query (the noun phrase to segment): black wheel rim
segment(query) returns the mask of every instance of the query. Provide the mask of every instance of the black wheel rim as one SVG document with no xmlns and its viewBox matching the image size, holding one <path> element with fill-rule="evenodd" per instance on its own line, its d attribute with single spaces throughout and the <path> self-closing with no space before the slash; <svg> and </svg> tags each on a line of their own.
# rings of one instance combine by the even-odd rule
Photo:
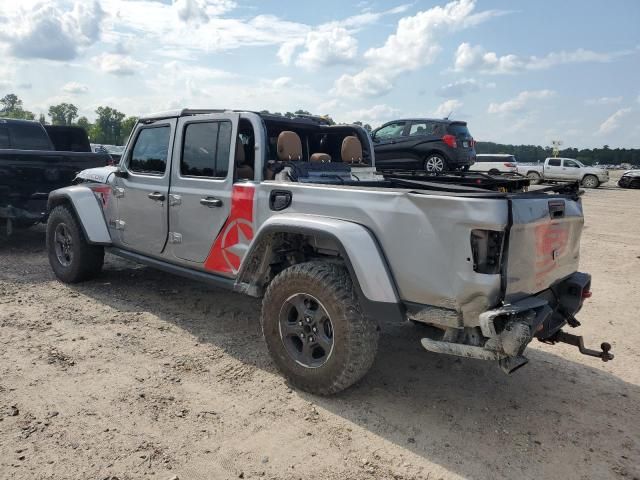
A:
<svg viewBox="0 0 640 480">
<path fill-rule="evenodd" d="M 287 352 L 292 359 L 301 366 L 308 368 L 318 368 L 325 364 L 332 354 L 334 342 L 334 334 L 332 322 L 324 306 L 314 296 L 304 293 L 298 293 L 288 298 L 282 306 L 279 317 L 279 328 L 280 336 Z"/>
<path fill-rule="evenodd" d="M 56 226 L 54 237 L 54 246 L 57 259 L 62 266 L 66 267 L 70 266 L 73 260 L 73 242 L 69 228 L 63 223 L 61 223 Z"/>
</svg>

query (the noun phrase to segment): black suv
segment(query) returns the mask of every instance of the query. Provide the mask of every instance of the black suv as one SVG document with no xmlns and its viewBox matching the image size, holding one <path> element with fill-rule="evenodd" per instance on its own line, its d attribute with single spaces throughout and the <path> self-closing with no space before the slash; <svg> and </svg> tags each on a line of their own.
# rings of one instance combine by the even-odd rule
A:
<svg viewBox="0 0 640 480">
<path fill-rule="evenodd" d="M 451 170 L 466 170 L 476 161 L 475 142 L 468 130 L 466 122 L 443 119 L 405 119 L 388 122 L 372 132 L 376 162 L 376 168 L 384 170 L 424 170 L 430 172 L 437 172 Z"/>
</svg>

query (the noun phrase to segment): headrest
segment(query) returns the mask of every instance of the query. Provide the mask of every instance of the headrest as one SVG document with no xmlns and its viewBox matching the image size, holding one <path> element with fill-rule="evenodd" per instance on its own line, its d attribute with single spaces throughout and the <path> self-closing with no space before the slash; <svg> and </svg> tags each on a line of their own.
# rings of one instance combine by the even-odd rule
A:
<svg viewBox="0 0 640 480">
<path fill-rule="evenodd" d="M 277 153 L 279 161 L 298 161 L 302 159 L 302 145 L 299 137 L 294 131 L 283 131 L 278 135 L 277 148 Z"/>
<path fill-rule="evenodd" d="M 357 137 L 353 136 L 348 136 L 344 138 L 342 143 L 341 152 L 342 161 L 348 163 L 361 163 L 363 159 L 363 154 L 362 147 L 361 143 Z"/>
<path fill-rule="evenodd" d="M 235 165 L 238 166 L 244 165 L 245 161 L 245 153 L 244 146 L 239 137 L 236 139 L 235 160 Z"/>
<path fill-rule="evenodd" d="M 324 163 L 331 162 L 331 157 L 329 154 L 323 153 L 315 153 L 311 155 L 310 160 L 312 162 L 319 162 Z"/>
</svg>

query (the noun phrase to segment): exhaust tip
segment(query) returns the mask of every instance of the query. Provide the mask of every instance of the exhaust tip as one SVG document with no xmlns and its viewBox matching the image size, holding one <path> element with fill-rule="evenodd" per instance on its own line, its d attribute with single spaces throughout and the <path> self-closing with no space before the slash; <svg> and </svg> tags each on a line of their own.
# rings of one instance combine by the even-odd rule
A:
<svg viewBox="0 0 640 480">
<path fill-rule="evenodd" d="M 498 362 L 501 369 L 507 374 L 512 374 L 517 370 L 524 366 L 528 363 L 528 359 L 523 356 L 518 356 L 514 357 L 509 357 L 501 359 Z"/>
</svg>

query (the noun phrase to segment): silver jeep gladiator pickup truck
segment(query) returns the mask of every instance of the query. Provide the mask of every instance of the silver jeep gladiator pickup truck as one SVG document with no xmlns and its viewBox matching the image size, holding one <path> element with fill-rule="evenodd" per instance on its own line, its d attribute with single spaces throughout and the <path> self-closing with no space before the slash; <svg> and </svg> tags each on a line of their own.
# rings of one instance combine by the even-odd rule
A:
<svg viewBox="0 0 640 480">
<path fill-rule="evenodd" d="M 277 367 L 296 387 L 318 394 L 331 394 L 349 387 L 367 372 L 375 358 L 381 321 L 412 321 L 425 325 L 422 344 L 428 351 L 496 361 L 509 374 L 527 362 L 523 351 L 534 337 L 549 343 L 566 342 L 578 346 L 583 353 L 607 360 L 613 358 L 606 343 L 599 352 L 583 348 L 582 338 L 561 331 L 563 325 L 578 326 L 575 316 L 590 293 L 590 275 L 577 271 L 583 215 L 577 184 L 547 187 L 534 192 L 523 191 L 526 179 L 496 180 L 482 174 L 464 173 L 440 176 L 380 175 L 375 172 L 374 150 L 367 132 L 358 126 L 330 125 L 315 117 L 294 118 L 226 110 L 181 110 L 142 117 L 133 131 L 119 165 L 87 170 L 79 175 L 75 185 L 50 193 L 47 244 L 50 265 L 60 281 L 72 283 L 88 279 L 102 270 L 104 251 L 157 268 L 263 299 L 261 322 L 268 349 Z"/>
</svg>

